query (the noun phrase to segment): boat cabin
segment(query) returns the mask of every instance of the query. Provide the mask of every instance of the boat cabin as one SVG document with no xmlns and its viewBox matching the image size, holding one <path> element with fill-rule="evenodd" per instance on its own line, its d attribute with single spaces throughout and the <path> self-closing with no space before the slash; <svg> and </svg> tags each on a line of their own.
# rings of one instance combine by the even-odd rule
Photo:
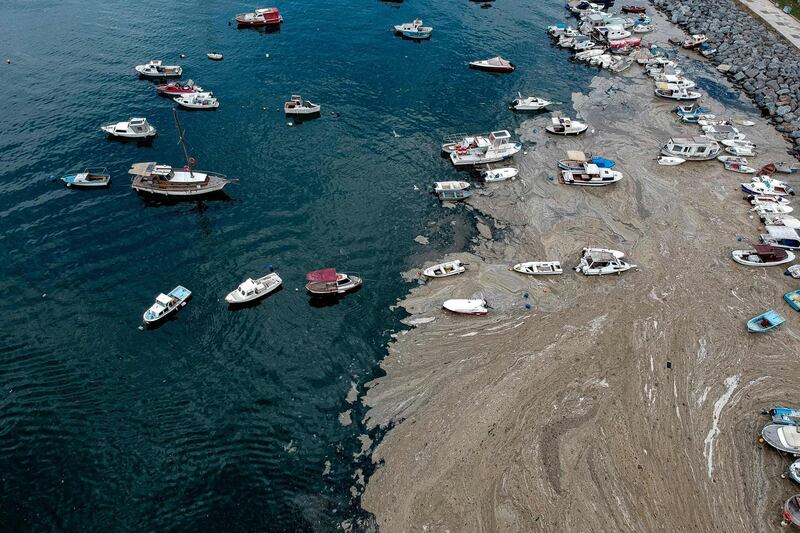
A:
<svg viewBox="0 0 800 533">
<path fill-rule="evenodd" d="M 593 31 L 593 36 L 599 40 L 608 42 L 628 38 L 631 34 L 629 31 L 625 30 L 623 26 L 614 24 L 610 25 L 607 24 L 603 26 L 595 27 Z"/>
<path fill-rule="evenodd" d="M 282 18 L 280 14 L 278 9 L 274 7 L 268 7 L 266 8 L 258 8 L 255 10 L 255 14 L 263 17 L 264 20 L 268 23 L 278 23 L 282 21 Z"/>
<path fill-rule="evenodd" d="M 589 269 L 600 269 L 621 264 L 619 259 L 611 253 L 603 251 L 593 251 L 586 254 L 585 257 L 586 263 Z"/>
<path fill-rule="evenodd" d="M 149 131 L 150 127 L 146 119 L 144 118 L 131 118 L 128 124 L 130 130 L 137 133 Z"/>
<path fill-rule="evenodd" d="M 496 147 L 510 142 L 511 137 L 510 133 L 506 130 L 501 130 L 499 131 L 495 131 L 490 133 L 489 137 L 489 141 L 492 146 Z"/>
<path fill-rule="evenodd" d="M 706 160 L 714 158 L 721 150 L 719 143 L 712 139 L 700 136 L 695 136 L 691 137 L 677 137 L 671 138 L 665 146 L 663 152 L 666 155 L 676 156 L 686 159 Z"/>
<path fill-rule="evenodd" d="M 237 289 L 241 296 L 247 298 L 252 296 L 258 294 L 266 288 L 262 283 L 256 283 L 253 279 L 249 278 L 242 283 L 241 283 Z"/>
<path fill-rule="evenodd" d="M 162 293 L 160 293 L 156 298 L 155 302 L 148 311 L 149 314 L 154 320 L 166 314 L 174 304 L 176 299 Z"/>
</svg>

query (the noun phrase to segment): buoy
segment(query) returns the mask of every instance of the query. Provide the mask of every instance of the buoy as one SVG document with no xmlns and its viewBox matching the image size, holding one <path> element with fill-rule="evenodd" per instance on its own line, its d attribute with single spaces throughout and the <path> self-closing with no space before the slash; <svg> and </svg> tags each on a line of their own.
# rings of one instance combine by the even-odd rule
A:
<svg viewBox="0 0 800 533">
<path fill-rule="evenodd" d="M 531 310 L 531 304 L 525 304 L 525 308 L 529 310 L 530 308 Z"/>
<path fill-rule="evenodd" d="M 184 54 L 180 54 L 180 58 L 184 58 L 187 56 Z"/>
<path fill-rule="evenodd" d="M 6 59 L 6 63 L 9 64 L 11 64 L 11 59 Z"/>
<path fill-rule="evenodd" d="M 299 288 L 295 288 L 296 293 L 298 290 L 299 292 Z"/>
<path fill-rule="evenodd" d="M 738 241 L 736 242 L 740 242 L 744 239 L 740 236 L 737 236 L 736 240 Z"/>
<path fill-rule="evenodd" d="M 141 325 L 136 328 L 140 331 L 143 331 L 144 329 L 145 328 Z"/>
<path fill-rule="evenodd" d="M 230 28 L 231 25 L 231 22 L 229 21 L 228 20 L 227 24 Z"/>
<path fill-rule="evenodd" d="M 272 264 L 269 264 L 268 267 L 269 271 L 273 271 L 274 269 Z"/>
<path fill-rule="evenodd" d="M 267 52 L 265 55 L 266 58 L 269 58 L 270 56 L 269 52 L 268 54 Z"/>
<path fill-rule="evenodd" d="M 528 299 L 529 298 L 529 294 L 527 292 L 523 293 L 523 299 Z"/>
<path fill-rule="evenodd" d="M 548 180 L 553 181 L 555 180 L 555 177 L 553 176 L 548 176 Z"/>
<path fill-rule="evenodd" d="M 42 298 L 46 298 L 47 294 L 45 293 L 43 293 L 42 296 Z"/>
</svg>

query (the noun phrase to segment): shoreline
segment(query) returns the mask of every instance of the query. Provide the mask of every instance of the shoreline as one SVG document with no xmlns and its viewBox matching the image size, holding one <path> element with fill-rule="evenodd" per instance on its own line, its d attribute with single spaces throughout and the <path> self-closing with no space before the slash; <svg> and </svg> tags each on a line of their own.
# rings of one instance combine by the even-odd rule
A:
<svg viewBox="0 0 800 533">
<path fill-rule="evenodd" d="M 470 262 L 468 273 L 414 287 L 400 305 L 410 314 L 402 322 L 414 328 L 398 333 L 381 365 L 386 375 L 366 384 L 367 429 L 390 428 L 372 452 L 375 469 L 360 500 L 382 530 L 589 530 L 720 529 L 769 530 L 779 519 L 773 508 L 783 501 L 780 458 L 755 445 L 760 408 L 799 393 L 784 369 L 791 367 L 793 323 L 765 341 L 747 337 L 743 322 L 763 307 L 776 305 L 788 284 L 779 271 L 757 272 L 736 266 L 728 257 L 740 235 L 753 242 L 759 231 L 737 189 L 744 176 L 724 171 L 717 161 L 661 167 L 654 160 L 669 136 L 695 133 L 696 126 L 678 124 L 669 110 L 677 104 L 652 96 L 653 83 L 636 64 L 622 75 L 595 75 L 588 94 L 573 94 L 574 109 L 590 124 L 590 132 L 578 138 L 547 138 L 541 129 L 551 114 L 532 116 L 518 131 L 529 152 L 516 158 L 521 178 L 511 183 L 490 184 L 468 202 L 479 214 L 493 220 L 502 231 L 482 235 L 470 251 L 446 256 Z M 616 160 L 625 177 L 619 184 L 596 190 L 564 186 L 546 179 L 568 149 L 579 149 Z M 623 249 L 640 268 L 619 277 L 588 279 L 569 271 L 586 243 Z M 765 119 L 752 115 L 757 124 L 745 131 L 762 149 L 754 167 L 786 157 L 786 142 Z M 485 318 L 444 315 L 439 306 L 447 297 L 485 297 L 494 308 Z M 507 270 L 512 263 L 533 259 L 561 260 L 566 273 L 556 279 L 529 279 Z M 659 13 L 652 15 L 660 30 L 646 41 L 662 43 L 681 32 Z M 722 105 L 706 96 L 703 103 L 725 118 Z M 679 56 L 683 64 L 698 57 L 682 51 Z M 731 85 L 714 70 L 715 82 Z"/>
</svg>

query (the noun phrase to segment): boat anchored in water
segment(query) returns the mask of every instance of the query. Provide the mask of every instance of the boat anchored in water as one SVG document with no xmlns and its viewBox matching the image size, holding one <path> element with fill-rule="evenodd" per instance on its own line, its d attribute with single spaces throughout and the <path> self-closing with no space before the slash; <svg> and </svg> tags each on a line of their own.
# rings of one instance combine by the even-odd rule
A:
<svg viewBox="0 0 800 533">
<path fill-rule="evenodd" d="M 523 97 L 521 93 L 518 93 L 518 97 L 510 102 L 510 109 L 516 111 L 538 111 L 544 109 L 548 106 L 553 104 L 553 102 L 534 96 L 527 96 Z"/>
<path fill-rule="evenodd" d="M 417 19 L 412 22 L 394 26 L 394 32 L 410 39 L 421 40 L 430 38 L 432 33 L 433 27 L 423 26 L 422 19 Z"/>
<path fill-rule="evenodd" d="M 123 139 L 135 139 L 139 140 L 151 138 L 157 134 L 157 130 L 144 118 L 131 118 L 127 121 L 118 122 L 102 125 L 100 129 L 112 137 Z"/>
<path fill-rule="evenodd" d="M 156 324 L 180 308 L 186 305 L 187 300 L 191 297 L 191 291 L 179 285 L 167 294 L 160 293 L 156 298 L 154 304 L 144 313 L 143 318 L 144 324 L 148 326 Z"/>
<path fill-rule="evenodd" d="M 763 267 L 776 266 L 791 262 L 795 259 L 795 254 L 786 250 L 768 245 L 758 244 L 751 249 L 741 250 L 733 250 L 732 257 L 735 262 L 746 266 Z"/>
<path fill-rule="evenodd" d="M 489 59 L 473 61 L 469 63 L 470 68 L 491 72 L 504 73 L 509 73 L 515 71 L 515 65 L 499 56 L 497 56 Z"/>
<path fill-rule="evenodd" d="M 465 181 L 444 181 L 440 182 L 434 182 L 434 193 L 438 193 L 444 191 L 448 191 L 465 190 L 469 188 L 470 184 Z"/>
<path fill-rule="evenodd" d="M 586 186 L 603 186 L 612 184 L 620 181 L 623 177 L 621 172 L 612 170 L 608 168 L 603 168 L 591 163 L 585 163 L 583 167 L 577 170 L 561 170 L 560 182 L 567 185 Z"/>
<path fill-rule="evenodd" d="M 682 101 L 691 100 L 696 100 L 702 97 L 702 94 L 698 92 L 689 90 L 685 87 L 669 83 L 658 83 L 654 91 L 655 95 L 664 98 Z"/>
<path fill-rule="evenodd" d="M 796 456 L 800 456 L 800 426 L 795 425 L 773 424 L 769 424 L 762 429 L 761 436 L 762 440 L 777 450 L 786 453 Z"/>
<path fill-rule="evenodd" d="M 483 299 L 451 299 L 443 302 L 443 308 L 451 312 L 459 314 L 478 315 L 483 315 L 488 313 L 487 302 Z"/>
<path fill-rule="evenodd" d="M 677 157 L 688 161 L 698 161 L 714 159 L 721 151 L 720 144 L 712 139 L 704 137 L 675 137 L 670 139 L 664 147 L 661 152 L 665 156 Z"/>
<path fill-rule="evenodd" d="M 207 54 L 207 58 L 214 61 L 219 61 L 223 60 L 224 57 L 222 53 L 216 52 L 210 52 L 208 53 Z"/>
<path fill-rule="evenodd" d="M 585 164 L 590 163 L 602 168 L 612 169 L 615 165 L 615 161 L 595 156 L 588 159 L 584 152 L 575 150 L 568 150 L 566 153 L 567 157 L 565 159 L 559 160 L 558 165 L 559 169 L 566 170 L 582 170 Z"/>
<path fill-rule="evenodd" d="M 177 111 L 173 109 L 173 114 L 178 132 L 179 142 L 183 148 L 186 164 L 183 168 L 174 168 L 168 165 L 160 165 L 155 162 L 135 163 L 128 172 L 134 176 L 131 187 L 138 192 L 162 196 L 183 197 L 194 197 L 221 191 L 231 180 L 221 174 L 207 171 L 197 171 L 192 168 L 195 163 L 194 159 L 189 157 L 184 138 L 184 132 L 179 121 Z"/>
<path fill-rule="evenodd" d="M 182 68 L 177 65 L 163 65 L 161 60 L 152 60 L 145 64 L 135 66 L 136 71 L 140 77 L 151 78 L 157 78 L 180 77 L 182 74 Z"/>
<path fill-rule="evenodd" d="M 579 135 L 588 129 L 588 125 L 581 122 L 564 117 L 551 117 L 551 124 L 545 127 L 546 131 L 552 134 L 559 135 Z"/>
<path fill-rule="evenodd" d="M 177 104 L 188 109 L 210 110 L 219 108 L 219 103 L 216 97 L 210 92 L 196 92 L 198 93 L 185 94 L 174 99 Z"/>
<path fill-rule="evenodd" d="M 271 273 L 256 279 L 249 278 L 242 282 L 237 288 L 226 295 L 225 300 L 228 304 L 233 305 L 247 303 L 264 297 L 279 288 L 283 281 L 277 273 Z"/>
<path fill-rule="evenodd" d="M 504 167 L 506 168 L 486 169 L 481 171 L 481 178 L 486 182 L 498 182 L 516 178 L 519 173 L 519 169 L 512 167 Z"/>
<path fill-rule="evenodd" d="M 472 139 L 467 148 L 461 144 L 457 144 L 453 152 L 450 153 L 451 162 L 456 166 L 464 166 L 494 163 L 511 157 L 521 150 L 522 144 L 512 142 L 510 133 L 505 129 L 489 133 L 488 137 L 482 136 L 477 136 Z"/>
<path fill-rule="evenodd" d="M 290 101 L 285 102 L 284 109 L 285 114 L 290 115 L 311 115 L 320 113 L 321 109 L 320 105 L 304 100 L 298 95 L 292 95 Z"/>
<path fill-rule="evenodd" d="M 559 261 L 531 261 L 515 264 L 512 268 L 512 270 L 522 274 L 531 275 L 556 275 L 564 273 L 562 267 Z"/>
<path fill-rule="evenodd" d="M 174 81 L 156 86 L 156 90 L 160 95 L 172 97 L 185 95 L 203 91 L 202 87 L 196 85 L 191 79 L 184 83 Z"/>
<path fill-rule="evenodd" d="M 619 274 L 637 266 L 623 261 L 625 253 L 619 251 L 599 248 L 584 248 L 579 263 L 574 270 L 587 276 L 596 275 Z"/>
<path fill-rule="evenodd" d="M 436 193 L 439 200 L 443 202 L 455 202 L 462 201 L 472 196 L 472 192 L 467 190 L 442 190 L 437 192 Z"/>
<path fill-rule="evenodd" d="M 424 276 L 431 278 L 442 278 L 460 274 L 466 271 L 465 264 L 458 260 L 454 260 L 434 265 L 425 269 L 423 272 Z"/>
<path fill-rule="evenodd" d="M 323 296 L 328 295 L 341 295 L 359 288 L 362 284 L 362 278 L 354 274 L 339 273 L 333 268 L 326 268 L 309 272 L 306 277 L 308 282 L 305 286 L 306 290 L 313 295 Z"/>
<path fill-rule="evenodd" d="M 235 19 L 239 28 L 260 27 L 273 25 L 277 25 L 283 22 L 283 18 L 280 14 L 278 9 L 274 7 L 268 7 L 266 8 L 256 8 L 254 12 L 244 13 L 236 15 Z"/>
<path fill-rule="evenodd" d="M 69 188 L 97 188 L 106 187 L 110 184 L 111 178 L 106 168 L 88 168 L 81 172 L 72 172 L 59 179 Z"/>
</svg>

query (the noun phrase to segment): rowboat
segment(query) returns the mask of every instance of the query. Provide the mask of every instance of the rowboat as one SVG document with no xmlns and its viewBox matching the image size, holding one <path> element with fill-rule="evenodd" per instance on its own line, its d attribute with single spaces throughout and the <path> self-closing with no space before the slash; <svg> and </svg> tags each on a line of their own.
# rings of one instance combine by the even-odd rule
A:
<svg viewBox="0 0 800 533">
<path fill-rule="evenodd" d="M 426 277 L 433 278 L 442 278 L 460 274 L 466 271 L 465 265 L 459 260 L 454 260 L 434 265 L 425 269 L 423 273 Z"/>
<path fill-rule="evenodd" d="M 499 56 L 497 56 L 489 59 L 473 61 L 469 63 L 470 68 L 491 72 L 508 73 L 515 71 L 515 65 Z"/>
<path fill-rule="evenodd" d="M 208 52 L 207 55 L 208 59 L 216 61 L 218 61 L 222 60 L 224 56 L 223 55 L 222 53 L 214 52 Z"/>
<path fill-rule="evenodd" d="M 443 302 L 443 308 L 454 313 L 476 315 L 483 315 L 488 313 L 486 301 L 482 299 L 451 299 Z"/>
<path fill-rule="evenodd" d="M 226 295 L 225 300 L 227 303 L 232 305 L 246 303 L 262 298 L 280 287 L 282 283 L 282 280 L 277 273 L 271 273 L 256 279 L 249 278 L 242 282 L 237 288 Z"/>
<path fill-rule="evenodd" d="M 505 167 L 507 168 L 488 169 L 481 171 L 481 177 L 486 182 L 494 182 L 503 181 L 516 178 L 519 173 L 519 169 L 512 167 Z"/>
<path fill-rule="evenodd" d="M 786 320 L 774 310 L 771 310 L 754 317 L 747 321 L 747 328 L 750 333 L 763 333 L 776 328 Z"/>
<path fill-rule="evenodd" d="M 105 187 L 109 185 L 111 178 L 106 168 L 88 168 L 81 172 L 72 172 L 62 177 L 61 180 L 68 188 L 94 188 Z"/>
<path fill-rule="evenodd" d="M 799 289 L 785 293 L 783 297 L 787 304 L 791 307 L 796 311 L 800 311 L 800 289 Z"/>
<path fill-rule="evenodd" d="M 461 201 L 472 196 L 472 192 L 465 190 L 443 190 L 436 193 L 440 201 L 453 202 Z"/>
<path fill-rule="evenodd" d="M 187 300 L 191 297 L 191 291 L 179 285 L 167 294 L 160 293 L 156 298 L 154 304 L 144 313 L 143 318 L 144 324 L 148 326 L 153 325 L 162 320 L 180 308 L 186 305 Z"/>
<path fill-rule="evenodd" d="M 553 275 L 562 274 L 563 270 L 559 261 L 532 261 L 515 264 L 512 268 L 516 272 L 529 275 Z"/>
<path fill-rule="evenodd" d="M 340 295 L 359 288 L 362 284 L 362 278 L 354 274 L 337 273 L 335 268 L 326 268 L 309 272 L 306 277 L 308 282 L 305 286 L 306 290 L 313 295 Z"/>
<path fill-rule="evenodd" d="M 789 251 L 768 245 L 756 244 L 753 249 L 741 250 L 733 250 L 732 257 L 735 262 L 746 266 L 763 267 L 775 266 L 791 262 L 795 259 L 795 254 Z"/>
<path fill-rule="evenodd" d="M 664 166 L 674 166 L 679 165 L 687 161 L 682 158 L 678 157 L 666 156 L 660 156 L 657 160 L 658 164 Z"/>
<path fill-rule="evenodd" d="M 728 161 L 723 162 L 725 169 L 731 171 L 739 173 L 752 174 L 756 172 L 756 169 L 740 162 Z"/>
<path fill-rule="evenodd" d="M 434 182 L 434 193 L 438 193 L 443 191 L 464 190 L 468 189 L 471 185 L 465 181 L 443 181 L 441 182 Z"/>
<path fill-rule="evenodd" d="M 643 6 L 634 6 L 628 5 L 622 7 L 622 12 L 632 14 L 641 14 L 646 12 L 646 8 Z"/>
</svg>

